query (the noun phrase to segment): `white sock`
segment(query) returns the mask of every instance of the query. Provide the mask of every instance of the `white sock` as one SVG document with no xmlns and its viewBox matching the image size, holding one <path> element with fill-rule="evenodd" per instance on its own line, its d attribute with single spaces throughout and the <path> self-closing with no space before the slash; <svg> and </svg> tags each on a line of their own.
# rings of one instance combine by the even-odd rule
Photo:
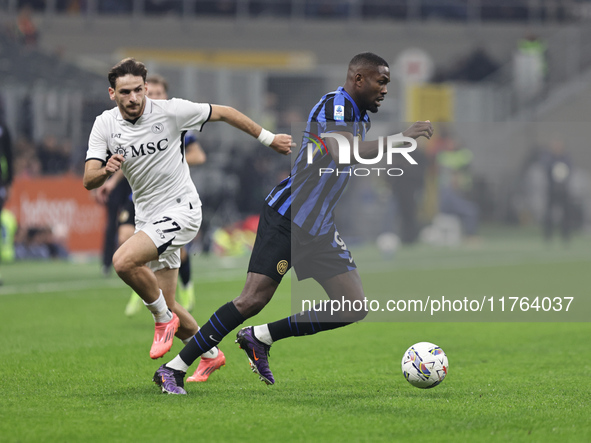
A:
<svg viewBox="0 0 591 443">
<path fill-rule="evenodd" d="M 173 360 L 167 363 L 166 362 L 166 367 L 184 372 L 186 373 L 189 367 L 181 358 L 178 354 Z"/>
<path fill-rule="evenodd" d="M 267 324 L 263 324 L 265 325 L 255 326 L 253 327 L 253 331 L 254 335 L 258 340 L 267 345 L 272 345 L 273 341 L 270 334 Z"/>
<path fill-rule="evenodd" d="M 154 318 L 155 322 L 160 323 L 166 323 L 172 320 L 172 312 L 169 310 L 164 297 L 160 289 L 160 294 L 158 298 L 155 302 L 149 304 L 144 301 L 144 303 L 151 312 Z"/>
<path fill-rule="evenodd" d="M 210 349 L 210 350 L 206 352 L 201 355 L 202 358 L 215 358 L 218 356 L 219 352 L 217 346 Z"/>
</svg>

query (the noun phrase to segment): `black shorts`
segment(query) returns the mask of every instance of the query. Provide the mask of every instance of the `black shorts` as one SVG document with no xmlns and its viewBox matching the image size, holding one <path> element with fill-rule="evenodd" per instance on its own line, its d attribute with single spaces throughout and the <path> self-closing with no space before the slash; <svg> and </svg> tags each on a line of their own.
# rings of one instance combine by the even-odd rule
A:
<svg viewBox="0 0 591 443">
<path fill-rule="evenodd" d="M 133 201 L 129 195 L 129 198 L 125 201 L 120 210 L 119 215 L 119 225 L 129 224 L 135 226 L 135 209 Z"/>
<path fill-rule="evenodd" d="M 293 266 L 299 281 L 309 278 L 322 282 L 334 276 L 354 270 L 356 266 L 350 253 L 335 227 L 327 234 L 319 236 L 313 236 L 307 233 L 297 226 L 292 224 L 291 220 L 281 215 L 265 203 L 260 218 L 255 242 L 249 264 L 248 271 L 265 275 L 280 283 L 287 271 Z"/>
</svg>

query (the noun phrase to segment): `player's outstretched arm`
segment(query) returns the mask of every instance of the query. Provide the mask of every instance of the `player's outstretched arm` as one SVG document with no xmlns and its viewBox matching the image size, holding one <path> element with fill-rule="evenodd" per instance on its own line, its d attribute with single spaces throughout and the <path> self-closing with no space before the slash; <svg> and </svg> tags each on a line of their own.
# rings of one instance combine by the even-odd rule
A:
<svg viewBox="0 0 591 443">
<path fill-rule="evenodd" d="M 290 135 L 286 134 L 274 134 L 268 131 L 239 111 L 231 107 L 218 105 L 212 105 L 212 112 L 209 121 L 223 121 L 239 129 L 257 139 L 262 143 L 270 147 L 280 154 L 286 155 L 291 153 L 291 148 L 294 146 Z"/>
<path fill-rule="evenodd" d="M 273 141 L 270 145 L 270 147 L 280 154 L 287 155 L 291 154 L 291 148 L 295 147 L 295 144 L 292 139 L 291 135 L 285 134 L 275 134 Z"/>
<path fill-rule="evenodd" d="M 85 165 L 85 169 L 83 179 L 83 184 L 86 189 L 91 190 L 102 186 L 108 178 L 116 172 L 120 170 L 122 162 L 126 159 L 120 154 L 116 154 L 111 156 L 104 167 L 100 160 L 92 159 L 88 160 Z"/>
<path fill-rule="evenodd" d="M 339 145 L 336 138 L 340 138 L 348 144 L 349 148 L 346 164 L 355 164 L 358 162 L 354 158 L 354 136 L 349 132 L 333 132 L 330 136 L 326 136 L 323 140 L 330 154 L 337 164 L 341 164 Z M 413 124 L 401 134 L 404 137 L 416 139 L 422 136 L 430 140 L 434 130 L 430 121 L 418 121 Z M 362 141 L 357 143 L 358 153 L 362 158 L 375 158 L 378 152 L 381 148 L 379 141 Z M 408 146 L 409 143 L 403 143 L 402 146 Z"/>
</svg>

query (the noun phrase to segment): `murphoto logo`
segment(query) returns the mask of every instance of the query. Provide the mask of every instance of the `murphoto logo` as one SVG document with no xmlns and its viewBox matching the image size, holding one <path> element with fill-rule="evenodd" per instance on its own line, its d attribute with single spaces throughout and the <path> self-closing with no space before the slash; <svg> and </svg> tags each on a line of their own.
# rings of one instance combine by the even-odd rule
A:
<svg viewBox="0 0 591 443">
<path fill-rule="evenodd" d="M 417 165 L 416 161 L 410 154 L 418 147 L 415 139 L 398 134 L 386 136 L 380 136 L 377 141 L 378 147 L 377 152 L 373 158 L 363 157 L 360 152 L 359 137 L 353 137 L 352 147 L 348 138 L 337 132 L 321 133 L 320 136 L 306 131 L 304 137 L 307 141 L 307 163 L 312 164 L 319 151 L 322 155 L 331 154 L 326 144 L 327 139 L 334 139 L 337 144 L 338 163 L 336 168 L 319 168 L 319 175 L 330 174 L 342 175 L 343 174 L 359 176 L 378 175 L 385 174 L 389 176 L 401 176 L 404 172 L 401 168 L 395 167 L 390 168 L 382 167 L 374 167 L 338 168 L 345 166 L 350 166 L 354 164 L 365 165 L 377 165 L 383 162 L 385 156 L 387 166 L 394 165 L 394 155 L 401 155 L 410 165 Z"/>
</svg>

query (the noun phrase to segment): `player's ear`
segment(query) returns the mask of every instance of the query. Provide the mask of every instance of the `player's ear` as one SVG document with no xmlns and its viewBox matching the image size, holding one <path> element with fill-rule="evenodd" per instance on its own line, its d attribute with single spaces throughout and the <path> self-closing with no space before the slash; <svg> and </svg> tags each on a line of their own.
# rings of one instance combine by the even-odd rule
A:
<svg viewBox="0 0 591 443">
<path fill-rule="evenodd" d="M 115 100 L 115 90 L 111 87 L 109 87 L 108 90 L 110 99 L 113 101 Z"/>
<path fill-rule="evenodd" d="M 363 83 L 363 78 L 364 78 L 362 74 L 360 73 L 356 73 L 354 79 L 355 77 L 355 84 L 360 85 Z"/>
</svg>

